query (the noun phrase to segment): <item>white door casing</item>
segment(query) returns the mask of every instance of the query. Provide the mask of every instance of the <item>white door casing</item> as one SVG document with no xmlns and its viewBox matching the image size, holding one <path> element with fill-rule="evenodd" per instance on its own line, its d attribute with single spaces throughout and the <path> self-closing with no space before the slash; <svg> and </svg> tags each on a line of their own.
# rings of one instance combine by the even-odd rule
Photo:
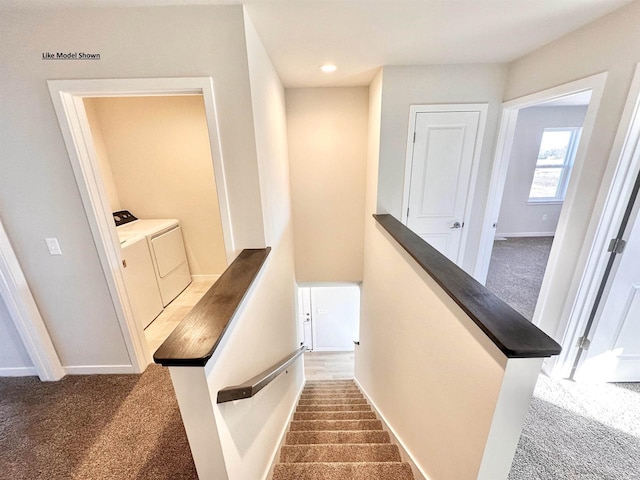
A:
<svg viewBox="0 0 640 480">
<path fill-rule="evenodd" d="M 640 64 L 638 64 L 611 155 L 611 164 L 616 166 L 603 211 L 598 223 L 598 230 L 588 268 L 592 273 L 590 282 L 584 286 L 580 298 L 584 298 L 581 318 L 567 334 L 574 345 L 579 343 L 587 349 L 580 354 L 578 347 L 570 348 L 568 360 L 576 358 L 574 378 L 579 381 L 640 381 L 640 219 L 638 215 L 640 202 L 636 196 L 635 205 L 631 204 L 640 174 Z M 607 264 L 612 254 L 607 251 L 611 239 L 621 237 L 627 242 L 623 251 L 616 254 L 610 274 L 606 279 Z M 606 284 L 591 329 L 587 318 L 597 300 L 597 292 L 604 280 Z M 574 340 L 579 336 L 591 339 L 585 344 Z M 628 222 L 621 233 L 627 214 Z M 568 367 L 561 372 L 566 376 Z"/>
<path fill-rule="evenodd" d="M 599 309 L 598 321 L 589 346 L 585 353 L 585 358 L 576 371 L 575 379 L 579 381 L 624 382 L 640 382 L 640 223 L 636 217 L 635 225 L 626 227 L 630 232 L 624 251 L 616 257 L 617 268 L 608 280 L 609 288 Z M 636 215 L 638 209 L 636 204 Z"/>
<path fill-rule="evenodd" d="M 3 225 L 0 220 L 0 296 L 5 304 L 18 333 L 41 381 L 54 381 L 59 380 L 66 374 L 56 350 L 19 263 Z"/>
<path fill-rule="evenodd" d="M 411 107 L 402 221 L 413 231 L 455 263 L 462 264 L 467 234 L 471 203 L 473 196 L 487 110 L 487 104 L 471 105 L 424 105 Z"/>
<path fill-rule="evenodd" d="M 104 185 L 100 175 L 92 136 L 84 107 L 83 97 L 131 96 L 202 95 L 204 100 L 222 224 L 223 235 L 228 264 L 237 256 L 230 213 L 224 164 L 219 139 L 213 82 L 210 77 L 99 79 L 48 80 L 49 90 L 91 230 L 120 327 L 130 359 L 131 364 L 107 370 L 102 366 L 96 366 L 82 373 L 141 373 L 152 360 L 142 329 L 135 319 L 125 284 L 122 266 L 122 255 Z"/>
<path fill-rule="evenodd" d="M 546 371 L 555 378 L 569 378 L 572 374 L 572 370 L 580 353 L 579 340 L 584 335 L 609 259 L 607 249 L 611 239 L 617 236 L 637 177 L 640 172 L 640 157 L 638 150 L 638 144 L 640 140 L 640 63 L 636 69 L 613 145 L 596 204 L 602 206 L 592 218 L 589 229 L 595 232 L 592 241 L 582 248 L 589 248 L 583 268 L 576 272 L 575 296 L 568 298 L 565 306 L 566 318 L 560 318 L 554 335 L 564 348 L 559 356 L 547 360 Z M 587 116 L 594 109 L 590 123 L 585 120 L 583 137 L 589 138 L 594 122 L 607 74 L 603 73 L 574 83 L 586 81 L 592 79 L 593 91 L 592 99 Z M 576 158 L 576 164 L 579 163 L 581 145 Z M 587 374 L 581 374 L 582 380 L 587 380 Z M 540 319 L 546 313 L 541 310 Z M 545 293 L 544 284 L 540 295 Z M 582 354 L 582 360 L 587 356 Z"/>
<path fill-rule="evenodd" d="M 313 350 L 312 321 L 312 312 L 310 287 L 298 287 L 298 316 L 303 345 L 304 345 L 306 350 Z"/>
</svg>

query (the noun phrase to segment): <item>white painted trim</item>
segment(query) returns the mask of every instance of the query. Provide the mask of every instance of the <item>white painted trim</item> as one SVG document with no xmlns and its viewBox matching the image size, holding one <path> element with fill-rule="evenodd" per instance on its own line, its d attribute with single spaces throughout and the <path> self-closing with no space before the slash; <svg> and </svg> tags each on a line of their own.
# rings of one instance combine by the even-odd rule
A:
<svg viewBox="0 0 640 480">
<path fill-rule="evenodd" d="M 353 352 L 356 350 L 354 348 L 350 348 L 328 347 L 316 347 L 311 350 L 311 352 L 346 352 L 348 353 Z"/>
<path fill-rule="evenodd" d="M 415 131 L 417 113 L 455 112 L 479 112 L 479 117 L 470 175 L 462 223 L 466 226 L 470 225 L 472 207 L 476 186 L 482 148 L 485 132 L 488 109 L 488 103 L 476 103 L 474 104 L 448 104 L 414 105 L 410 106 L 409 126 L 407 140 L 407 145 L 401 216 L 401 222 L 406 225 L 408 221 L 407 210 L 409 204 L 410 186 L 414 149 L 413 135 Z M 456 260 L 456 264 L 461 264 L 465 252 L 469 228 L 463 228 Z"/>
<path fill-rule="evenodd" d="M 205 367 L 199 367 L 169 366 L 169 371 L 173 385 L 198 477 L 203 480 L 228 480 L 228 475 L 224 457 L 214 407 L 215 401 L 209 387 Z"/>
<path fill-rule="evenodd" d="M 511 358 L 507 360 L 501 387 L 498 396 L 478 475 L 476 480 L 506 480 L 509 474 L 535 387 L 542 366 L 543 358 Z"/>
<path fill-rule="evenodd" d="M 598 74 L 512 100 L 503 103 L 503 110 L 492 171 L 487 200 L 484 212 L 478 253 L 473 277 L 482 284 L 486 282 L 495 232 L 493 225 L 497 224 L 506 180 L 508 167 L 515 135 L 515 130 L 519 110 L 573 94 L 591 90 L 592 92 L 590 103 L 583 124 L 583 135 L 575 159 L 572 173 L 564 203 L 563 210 L 571 211 L 575 200 L 575 179 L 580 177 L 580 173 L 591 137 L 607 77 L 607 71 Z M 556 232 L 560 233 L 564 228 L 565 219 L 563 225 L 559 224 Z M 568 214 L 561 216 L 566 219 Z"/>
<path fill-rule="evenodd" d="M 496 233 L 496 237 L 518 238 L 525 237 L 551 237 L 555 236 L 555 231 L 551 231 L 549 232 L 514 232 Z"/>
<path fill-rule="evenodd" d="M 3 225 L 0 220 L 0 295 L 6 306 L 18 333 L 39 377 L 43 381 L 55 381 L 61 379 L 65 373 L 50 336 L 10 242 Z"/>
<path fill-rule="evenodd" d="M 208 77 L 183 78 L 68 80 L 49 80 L 48 86 L 95 243 L 130 359 L 134 373 L 141 373 L 152 360 L 143 330 L 135 320 L 125 286 L 122 268 L 122 256 L 104 184 L 101 177 L 92 136 L 83 102 L 83 97 L 188 95 L 199 94 L 203 95 L 214 167 L 227 260 L 229 264 L 236 255 L 230 216 L 226 181 L 218 128 L 212 79 Z"/>
<path fill-rule="evenodd" d="M 277 461 L 278 455 L 284 442 L 291 422 L 296 411 L 297 405 L 307 380 L 304 377 L 304 361 L 302 361 L 300 367 L 303 373 L 302 377 L 302 382 L 296 396 L 292 406 L 290 410 L 288 418 L 282 429 L 279 442 L 277 443 L 271 456 L 269 466 L 262 478 L 263 480 L 267 480 L 271 479 Z M 300 356 L 303 360 L 304 355 Z"/>
<path fill-rule="evenodd" d="M 77 366 L 65 366 L 64 368 L 67 374 L 72 375 L 106 374 L 131 374 L 138 373 L 132 365 L 79 365 Z"/>
<path fill-rule="evenodd" d="M 594 227 L 596 232 L 588 256 L 584 273 L 576 295 L 576 300 L 563 333 L 562 344 L 564 349 L 559 356 L 548 363 L 547 372 L 557 378 L 565 378 L 569 376 L 578 352 L 577 339 L 582 336 L 608 261 L 608 256 L 601 254 L 607 250 L 609 240 L 617 236 L 617 231 L 621 223 L 635 180 L 640 173 L 640 65 L 638 63 L 612 148 L 604 179 L 611 178 L 611 182 L 603 182 L 598 196 L 597 205 L 603 205 L 602 213 L 591 221 L 590 228 Z"/>
<path fill-rule="evenodd" d="M 406 458 L 407 463 L 409 463 L 415 476 L 419 475 L 423 478 L 417 478 L 414 480 L 429 480 L 428 476 L 416 460 L 414 456 L 403 441 L 399 436 L 381 411 L 377 406 L 365 389 L 355 377 L 354 380 L 365 397 L 387 428 L 393 439 L 401 451 L 403 459 Z"/>
<path fill-rule="evenodd" d="M 38 375 L 37 371 L 35 367 L 5 367 L 0 369 L 0 377 L 17 377 L 30 376 L 34 376 Z"/>
</svg>

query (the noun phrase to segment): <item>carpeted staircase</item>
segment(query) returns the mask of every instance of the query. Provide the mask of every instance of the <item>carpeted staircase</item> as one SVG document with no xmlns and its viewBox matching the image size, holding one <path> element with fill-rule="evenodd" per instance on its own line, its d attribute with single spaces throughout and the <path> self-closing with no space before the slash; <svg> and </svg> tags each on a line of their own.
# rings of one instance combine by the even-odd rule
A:
<svg viewBox="0 0 640 480">
<path fill-rule="evenodd" d="M 414 480 L 410 465 L 402 462 L 398 447 L 390 442 L 389 432 L 383 431 L 382 424 L 358 388 L 352 380 L 307 382 L 303 391 L 280 454 L 280 458 L 274 469 L 273 480 Z"/>
</svg>

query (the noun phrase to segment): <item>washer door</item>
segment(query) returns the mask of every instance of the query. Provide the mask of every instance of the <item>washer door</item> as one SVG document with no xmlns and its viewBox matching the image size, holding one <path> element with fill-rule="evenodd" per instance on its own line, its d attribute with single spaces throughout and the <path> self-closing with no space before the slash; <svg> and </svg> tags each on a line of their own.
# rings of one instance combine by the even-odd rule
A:
<svg viewBox="0 0 640 480">
<path fill-rule="evenodd" d="M 185 250 L 182 234 L 180 225 L 177 227 L 151 239 L 151 243 L 157 268 L 158 274 L 162 279 L 169 274 L 187 260 Z"/>
</svg>

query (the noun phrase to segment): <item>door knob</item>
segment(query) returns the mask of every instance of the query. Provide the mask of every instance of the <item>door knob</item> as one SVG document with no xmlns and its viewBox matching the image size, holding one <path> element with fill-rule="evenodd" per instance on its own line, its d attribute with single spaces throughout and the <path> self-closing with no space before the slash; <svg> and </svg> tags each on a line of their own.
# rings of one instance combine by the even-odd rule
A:
<svg viewBox="0 0 640 480">
<path fill-rule="evenodd" d="M 463 224 L 459 223 L 461 222 L 456 222 L 449 228 L 452 229 L 457 229 L 462 228 Z"/>
</svg>

